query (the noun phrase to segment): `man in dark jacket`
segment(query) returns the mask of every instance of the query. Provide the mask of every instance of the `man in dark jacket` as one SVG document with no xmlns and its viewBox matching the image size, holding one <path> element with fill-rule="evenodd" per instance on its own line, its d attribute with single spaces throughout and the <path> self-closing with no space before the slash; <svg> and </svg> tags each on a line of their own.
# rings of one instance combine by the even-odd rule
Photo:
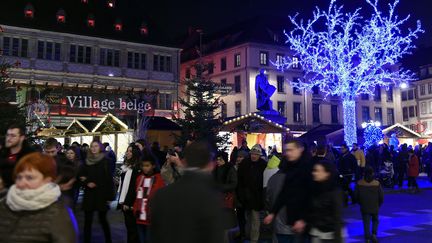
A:
<svg viewBox="0 0 432 243">
<path fill-rule="evenodd" d="M 345 205 L 349 204 L 348 203 L 349 197 L 351 197 L 353 205 L 355 203 L 355 199 L 353 196 L 353 191 L 351 187 L 351 183 L 353 179 L 354 175 L 357 170 L 357 161 L 355 157 L 350 151 L 347 145 L 345 144 L 344 143 L 341 147 L 341 151 L 342 155 L 340 159 L 339 158 L 338 168 L 339 172 L 342 177 L 342 187 L 344 191 L 345 197 Z"/>
<path fill-rule="evenodd" d="M 253 146 L 250 152 L 250 157 L 243 160 L 238 169 L 238 194 L 240 203 L 242 204 L 247 213 L 250 227 L 250 235 L 251 243 L 257 243 L 259 239 L 260 227 L 260 211 L 263 210 L 264 205 L 263 182 L 263 174 L 266 167 L 266 162 L 261 158 L 262 154 L 262 149 L 258 144 Z"/>
<path fill-rule="evenodd" d="M 401 149 L 397 157 L 395 167 L 396 167 L 395 171 L 397 175 L 397 177 L 396 177 L 399 188 L 402 188 L 405 175 L 407 171 L 409 160 L 409 156 L 408 151 L 407 144 L 402 144 L 401 147 Z"/>
<path fill-rule="evenodd" d="M 5 188 L 9 188 L 14 182 L 12 178 L 13 171 L 18 161 L 25 155 L 33 152 L 26 140 L 25 133 L 25 128 L 17 125 L 11 125 L 8 129 L 6 135 L 5 142 L 5 146 L 0 152 L 0 176 L 2 177 Z"/>
<path fill-rule="evenodd" d="M 285 179 L 283 187 L 276 200 L 269 214 L 264 221 L 265 224 L 270 224 L 281 209 L 285 208 L 286 212 L 285 216 L 287 225 L 290 227 L 293 233 L 292 235 L 284 235 L 282 239 L 289 242 L 301 237 L 304 232 L 306 226 L 305 222 L 310 193 L 309 193 L 312 183 L 312 166 L 309 154 L 305 147 L 304 143 L 298 140 L 290 140 L 284 146 L 284 157 L 280 164 L 283 164 L 282 170 L 285 175 Z"/>
<path fill-rule="evenodd" d="M 360 205 L 364 226 L 364 230 L 366 242 L 377 242 L 378 221 L 378 217 L 379 209 L 383 203 L 384 199 L 384 196 L 382 188 L 379 182 L 374 179 L 374 169 L 370 167 L 366 167 L 364 179 L 358 181 L 355 192 L 355 196 Z M 372 222 L 372 235 L 370 230 L 371 226 L 371 220 Z"/>
<path fill-rule="evenodd" d="M 187 166 L 184 174 L 177 182 L 159 190 L 150 202 L 150 212 L 151 216 L 150 233 L 150 238 L 152 243 L 219 243 L 223 242 L 222 207 L 222 201 L 216 190 L 209 172 L 212 170 L 211 157 L 211 153 L 207 144 L 202 142 L 192 142 L 184 151 L 185 162 Z"/>
</svg>

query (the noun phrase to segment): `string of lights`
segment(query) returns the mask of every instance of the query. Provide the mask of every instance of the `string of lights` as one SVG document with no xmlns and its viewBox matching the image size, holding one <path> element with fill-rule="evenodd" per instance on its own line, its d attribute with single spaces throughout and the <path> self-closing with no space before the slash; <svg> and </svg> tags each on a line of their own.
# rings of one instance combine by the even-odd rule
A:
<svg viewBox="0 0 432 243">
<path fill-rule="evenodd" d="M 399 0 L 389 5 L 388 15 L 378 9 L 378 0 L 365 0 L 373 9 L 371 16 L 361 16 L 361 8 L 351 13 L 345 13 L 343 7 L 337 6 L 335 0 L 331 0 L 328 10 L 324 11 L 317 7 L 313 14 L 313 18 L 309 20 L 298 19 L 298 14 L 289 17 L 294 28 L 291 32 L 285 32 L 288 44 L 293 54 L 279 59 L 274 65 L 282 70 L 291 68 L 295 65 L 300 64 L 304 71 L 304 77 L 290 84 L 294 87 L 308 91 L 318 87 L 324 98 L 328 96 L 339 96 L 343 102 L 345 133 L 345 141 L 349 146 L 357 141 L 355 116 L 355 98 L 361 94 L 368 94 L 373 96 L 377 86 L 387 88 L 393 85 L 399 85 L 415 79 L 414 74 L 408 70 L 398 69 L 397 64 L 403 56 L 409 54 L 415 46 L 413 42 L 423 30 L 419 20 L 415 29 L 402 30 L 402 27 L 410 17 L 400 18 L 395 12 Z M 325 25 L 324 30 L 318 32 L 316 26 Z"/>
</svg>

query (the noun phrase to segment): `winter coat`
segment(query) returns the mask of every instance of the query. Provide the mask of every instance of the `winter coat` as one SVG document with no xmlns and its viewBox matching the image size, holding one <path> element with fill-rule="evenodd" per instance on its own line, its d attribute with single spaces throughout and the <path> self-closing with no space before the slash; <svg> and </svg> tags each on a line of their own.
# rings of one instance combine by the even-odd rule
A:
<svg viewBox="0 0 432 243">
<path fill-rule="evenodd" d="M 136 197 L 134 203 L 133 209 L 134 211 L 134 215 L 136 215 L 137 219 L 137 224 L 150 225 L 150 209 L 149 205 L 151 204 L 151 201 L 157 191 L 165 186 L 165 184 L 160 174 L 158 173 L 151 176 L 147 176 L 143 174 L 141 174 L 136 178 L 135 189 L 135 194 L 137 197 L 138 193 L 138 188 L 143 186 L 144 180 L 147 179 L 151 179 L 152 182 L 150 188 L 150 192 L 147 196 L 145 192 L 143 193 L 144 197 L 148 200 L 146 205 L 144 205 L 145 207 L 145 213 L 148 217 L 144 220 L 141 220 L 139 216 L 140 215 L 140 211 L 142 204 L 142 199 Z"/>
<path fill-rule="evenodd" d="M 4 185 L 8 188 L 15 183 L 12 177 L 15 166 L 21 158 L 30 153 L 34 152 L 34 150 L 30 147 L 26 141 L 25 141 L 20 152 L 13 156 L 11 156 L 10 151 L 9 149 L 5 148 L 3 148 L 0 152 L 0 177 L 2 177 Z"/>
<path fill-rule="evenodd" d="M 165 184 L 169 185 L 175 182 L 179 179 L 181 178 L 181 172 L 177 166 L 171 163 L 165 162 L 161 169 L 161 175 L 164 180 Z"/>
<path fill-rule="evenodd" d="M 12 211 L 8 206 L 5 199 L 0 201 L 0 243 L 54 243 L 77 243 L 78 241 L 76 223 L 74 217 L 59 200 L 58 201 L 45 208 L 34 211 Z"/>
<path fill-rule="evenodd" d="M 280 169 L 277 173 L 270 177 L 267 186 L 265 198 L 265 209 L 270 212 L 275 203 L 281 191 L 282 191 L 285 180 L 285 174 Z M 276 214 L 273 225 L 275 234 L 293 234 L 291 227 L 287 224 L 287 220 L 286 215 L 287 215 L 285 206 Z"/>
<path fill-rule="evenodd" d="M 128 191 L 126 192 L 126 196 L 123 203 L 118 203 L 117 209 L 121 209 L 121 206 L 124 205 L 130 207 L 134 205 L 136 197 L 136 184 L 137 178 L 140 174 L 140 170 L 136 168 L 133 168 L 129 184 Z M 120 182 L 118 190 L 118 194 L 121 195 L 125 178 L 126 172 L 122 172 L 122 173 L 120 177 Z M 120 196 L 119 199 L 120 201 Z"/>
<path fill-rule="evenodd" d="M 408 170 L 408 176 L 411 177 L 418 177 L 419 175 L 419 161 L 417 156 L 415 155 L 411 155 L 409 159 Z"/>
<path fill-rule="evenodd" d="M 340 174 L 343 175 L 347 175 L 354 174 L 357 170 L 357 161 L 355 157 L 351 153 L 347 153 L 347 154 L 342 155 L 340 159 L 339 160 L 338 169 Z"/>
<path fill-rule="evenodd" d="M 383 203 L 384 196 L 382 188 L 380 184 L 376 179 L 370 182 L 366 182 L 363 178 L 362 180 L 358 181 L 355 190 L 354 196 L 356 200 L 359 204 L 362 213 L 367 214 L 378 214 L 379 209 Z"/>
<path fill-rule="evenodd" d="M 114 190 L 113 180 L 110 169 L 110 159 L 103 157 L 99 162 L 93 165 L 84 164 L 81 169 L 78 177 L 86 177 L 86 180 L 82 182 L 84 187 L 84 194 L 82 206 L 84 211 L 105 211 L 109 209 L 109 205 L 108 202 L 113 200 Z M 96 188 L 90 188 L 86 185 L 91 182 L 96 184 Z"/>
<path fill-rule="evenodd" d="M 337 188 L 328 188 L 324 185 L 316 184 L 317 188 L 313 191 L 308 212 L 307 220 L 306 220 L 310 227 L 317 229 L 321 232 L 327 233 L 334 232 L 334 240 L 331 242 L 337 243 L 342 242 L 341 238 L 342 222 L 342 218 L 343 196 L 342 191 Z"/>
<path fill-rule="evenodd" d="M 287 225 L 293 225 L 297 221 L 306 218 L 307 209 L 310 193 L 312 181 L 312 168 L 310 160 L 304 155 L 298 162 L 289 162 L 284 159 L 281 163 L 285 163 L 286 164 L 283 169 L 285 176 L 285 180 L 282 191 L 277 198 L 274 205 L 271 210 L 271 213 L 277 214 L 282 207 L 286 207 L 287 213 Z"/>
<path fill-rule="evenodd" d="M 252 162 L 250 158 L 246 158 L 248 159 L 243 160 L 238 169 L 238 194 L 240 202 L 246 210 L 254 210 L 259 211 L 263 209 L 264 205 L 263 198 L 264 200 L 263 179 L 263 174 L 266 167 L 266 162 L 262 159 L 260 159 L 256 162 Z"/>
<path fill-rule="evenodd" d="M 223 233 L 221 199 L 218 193 L 215 189 L 213 179 L 204 173 L 196 171 L 186 171 L 182 177 L 175 183 L 167 186 L 159 190 L 155 195 L 150 205 L 151 212 L 150 237 L 150 242 L 155 243 L 219 243 L 223 242 Z"/>
<path fill-rule="evenodd" d="M 217 166 L 213 171 L 213 177 L 216 183 L 216 187 L 221 193 L 221 198 L 223 199 L 226 193 L 232 193 L 234 196 L 237 185 L 237 172 L 231 164 L 226 163 L 221 166 Z M 224 229 L 230 229 L 236 227 L 236 220 L 235 213 L 233 208 L 224 208 Z"/>
</svg>

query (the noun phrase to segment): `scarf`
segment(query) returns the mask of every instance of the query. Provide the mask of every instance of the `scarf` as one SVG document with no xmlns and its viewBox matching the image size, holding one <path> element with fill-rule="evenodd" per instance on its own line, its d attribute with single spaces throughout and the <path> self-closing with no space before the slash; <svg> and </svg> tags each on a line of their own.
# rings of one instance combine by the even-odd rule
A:
<svg viewBox="0 0 432 243">
<path fill-rule="evenodd" d="M 119 200 L 119 204 L 123 204 L 125 200 L 126 196 L 128 192 L 131 180 L 131 178 L 133 170 L 131 167 L 124 165 L 121 168 L 123 173 L 125 173 L 123 181 L 121 181 L 118 190 L 118 192 L 120 192 Z"/>
<path fill-rule="evenodd" d="M 105 154 L 104 153 L 100 153 L 96 155 L 95 155 L 91 153 L 89 153 L 86 160 L 86 165 L 90 165 L 88 166 L 94 165 L 100 162 L 105 156 Z"/>
<path fill-rule="evenodd" d="M 6 203 L 12 211 L 33 211 L 45 208 L 57 201 L 61 194 L 60 188 L 57 184 L 53 183 L 48 183 L 36 189 L 17 189 L 16 185 L 12 185 L 8 192 L 6 199 Z"/>
</svg>

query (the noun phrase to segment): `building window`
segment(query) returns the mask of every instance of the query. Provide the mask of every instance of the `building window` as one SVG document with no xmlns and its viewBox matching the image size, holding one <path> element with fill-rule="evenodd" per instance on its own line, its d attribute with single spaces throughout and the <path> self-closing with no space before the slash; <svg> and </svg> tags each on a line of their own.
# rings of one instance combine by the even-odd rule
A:
<svg viewBox="0 0 432 243">
<path fill-rule="evenodd" d="M 296 95 L 301 95 L 300 89 L 296 87 L 293 87 L 293 94 Z M 294 84 L 298 84 L 299 82 L 299 78 L 294 78 L 293 81 Z"/>
<path fill-rule="evenodd" d="M 299 69 L 300 67 L 299 62 L 299 58 L 297 57 L 293 57 L 292 60 L 292 68 L 295 69 Z"/>
<path fill-rule="evenodd" d="M 331 122 L 334 123 L 339 123 L 338 118 L 338 105 L 331 105 Z"/>
<path fill-rule="evenodd" d="M 209 63 L 207 67 L 208 69 L 208 74 L 213 74 L 214 72 L 214 64 L 213 63 Z"/>
<path fill-rule="evenodd" d="M 119 67 L 119 61 L 120 51 L 118 50 L 103 48 L 101 48 L 100 51 L 100 60 L 99 64 L 101 65 L 108 66 L 112 66 Z M 80 53 L 79 55 L 80 48 L 78 48 L 78 59 L 80 55 Z"/>
<path fill-rule="evenodd" d="M 319 123 L 320 121 L 320 105 L 318 104 L 313 104 L 312 106 L 312 110 L 313 122 L 315 123 Z"/>
<path fill-rule="evenodd" d="M 364 100 L 369 100 L 369 94 L 363 94 L 365 93 L 361 94 L 361 99 Z"/>
<path fill-rule="evenodd" d="M 70 45 L 69 60 L 71 62 L 89 64 L 91 64 L 91 62 L 92 48 L 79 45 Z M 101 65 L 105 65 L 103 64 L 101 63 Z"/>
<path fill-rule="evenodd" d="M 277 90 L 279 93 L 283 93 L 285 92 L 284 87 L 284 76 L 277 76 Z"/>
<path fill-rule="evenodd" d="M 382 125 L 382 108 L 378 107 L 375 107 L 374 112 L 375 117 L 375 121 L 379 121 Z"/>
<path fill-rule="evenodd" d="M 59 23 L 65 23 L 66 17 L 65 11 L 63 9 L 59 9 L 57 12 L 56 16 L 58 24 Z"/>
<path fill-rule="evenodd" d="M 185 78 L 190 79 L 191 77 L 191 69 L 189 68 L 187 68 L 185 74 Z"/>
<path fill-rule="evenodd" d="M 222 57 L 224 58 L 221 58 L 220 63 L 221 61 L 221 71 L 225 71 L 227 67 L 226 57 Z"/>
<path fill-rule="evenodd" d="M 394 109 L 392 108 L 387 108 L 387 125 L 389 125 L 389 126 L 394 124 Z"/>
<path fill-rule="evenodd" d="M 154 71 L 167 72 L 171 72 L 171 56 L 167 55 L 155 55 L 157 54 L 153 55 L 153 69 Z"/>
<path fill-rule="evenodd" d="M 241 93 L 241 77 L 242 76 L 238 75 L 234 77 L 235 93 Z"/>
<path fill-rule="evenodd" d="M 42 59 L 60 61 L 61 45 L 60 43 L 47 42 L 43 41 L 38 41 L 38 48 L 37 46 L 38 52 L 37 57 L 40 59 Z"/>
<path fill-rule="evenodd" d="M 381 101 L 381 87 L 378 85 L 376 85 L 374 95 L 374 101 Z"/>
<path fill-rule="evenodd" d="M 25 6 L 24 11 L 24 16 L 27 18 L 33 18 L 34 16 L 34 12 L 35 12 L 34 8 L 32 4 L 29 3 Z"/>
<path fill-rule="evenodd" d="M 240 116 L 241 114 L 241 101 L 236 101 L 235 104 L 235 116 Z"/>
<path fill-rule="evenodd" d="M 392 102 L 393 100 L 393 86 L 389 86 L 386 91 L 387 97 L 387 102 Z"/>
<path fill-rule="evenodd" d="M 145 70 L 146 68 L 146 54 L 142 53 L 130 52 L 128 52 L 128 68 L 135 69 L 140 69 Z"/>
<path fill-rule="evenodd" d="M 159 95 L 158 109 L 163 110 L 172 110 L 172 94 L 162 93 Z"/>
<path fill-rule="evenodd" d="M 423 83 L 420 87 L 420 95 L 425 95 L 426 93 L 425 86 Z"/>
<path fill-rule="evenodd" d="M 363 122 L 369 122 L 371 120 L 370 117 L 370 112 L 369 107 L 365 106 L 363 106 L 362 109 L 362 116 Z"/>
<path fill-rule="evenodd" d="M 221 116 L 222 118 L 226 118 L 227 116 L 227 104 L 223 103 L 221 105 Z"/>
<path fill-rule="evenodd" d="M 282 65 L 283 63 L 284 55 L 282 54 L 276 54 L 276 64 L 278 65 Z"/>
<path fill-rule="evenodd" d="M 302 121 L 301 112 L 301 103 L 299 102 L 294 102 L 293 105 L 293 121 L 296 122 L 300 122 Z"/>
<path fill-rule="evenodd" d="M 430 101 L 429 104 L 429 113 L 432 114 L 432 101 Z"/>
<path fill-rule="evenodd" d="M 414 89 L 410 89 L 412 90 L 408 90 L 408 100 L 414 100 L 415 96 L 415 92 Z"/>
<path fill-rule="evenodd" d="M 428 86 L 428 94 L 432 94 L 432 83 L 429 83 Z"/>
<path fill-rule="evenodd" d="M 28 40 L 26 39 L 15 38 L 7 37 L 3 37 L 3 55 L 7 56 L 26 57 L 27 57 L 28 51 Z"/>
<path fill-rule="evenodd" d="M 403 121 L 408 121 L 409 120 L 408 107 L 403 107 Z"/>
<path fill-rule="evenodd" d="M 410 106 L 409 109 L 409 117 L 411 118 L 416 117 L 415 106 Z"/>
<path fill-rule="evenodd" d="M 421 113 L 422 114 L 426 114 L 427 112 L 427 106 L 426 102 L 422 102 L 421 105 L 421 109 L 420 107 Z"/>
<path fill-rule="evenodd" d="M 278 101 L 277 104 L 277 111 L 278 111 L 280 115 L 285 117 L 286 113 L 285 115 L 285 107 L 286 103 L 282 101 Z"/>
<path fill-rule="evenodd" d="M 241 65 L 241 55 L 239 54 L 235 54 L 234 57 L 234 67 L 240 67 Z"/>
<path fill-rule="evenodd" d="M 268 64 L 268 52 L 261 51 L 260 54 L 260 65 L 264 65 L 267 66 Z"/>
</svg>

